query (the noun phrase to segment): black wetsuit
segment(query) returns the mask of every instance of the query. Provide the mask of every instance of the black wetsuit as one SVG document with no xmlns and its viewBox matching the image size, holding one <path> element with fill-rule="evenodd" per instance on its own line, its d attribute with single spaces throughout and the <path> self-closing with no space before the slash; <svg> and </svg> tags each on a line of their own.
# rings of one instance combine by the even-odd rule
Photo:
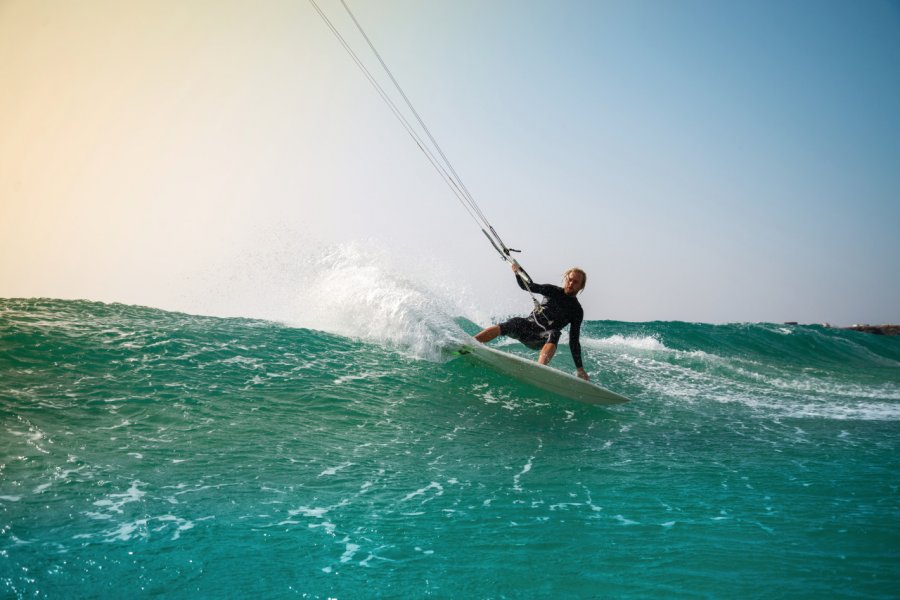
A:
<svg viewBox="0 0 900 600">
<path fill-rule="evenodd" d="M 581 354 L 580 329 L 583 318 L 583 310 L 576 296 L 568 296 L 561 287 L 548 284 L 533 284 L 530 291 L 544 296 L 541 306 L 543 310 L 533 312 L 528 318 L 514 317 L 499 325 L 501 334 L 515 338 L 530 348 L 539 350 L 547 343 L 557 344 L 563 328 L 570 324 L 570 347 L 574 363 L 577 369 L 583 367 Z M 517 283 L 524 290 L 528 290 L 520 278 L 516 276 Z"/>
</svg>

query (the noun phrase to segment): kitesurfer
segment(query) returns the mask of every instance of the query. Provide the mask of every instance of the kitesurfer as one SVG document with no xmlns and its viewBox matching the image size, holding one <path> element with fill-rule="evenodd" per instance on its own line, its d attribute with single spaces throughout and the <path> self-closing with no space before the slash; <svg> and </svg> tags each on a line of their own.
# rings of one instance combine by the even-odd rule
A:
<svg viewBox="0 0 900 600">
<path fill-rule="evenodd" d="M 576 296 L 586 285 L 587 274 L 580 268 L 572 268 L 563 273 L 563 287 L 547 284 L 532 284 L 528 288 L 518 275 L 519 265 L 513 262 L 512 269 L 517 274 L 516 281 L 521 288 L 544 296 L 543 302 L 527 318 L 515 317 L 499 324 L 488 327 L 474 337 L 480 342 L 485 343 L 501 335 L 512 337 L 533 349 L 540 350 L 539 363 L 546 366 L 555 354 L 562 329 L 570 325 L 569 342 L 573 360 L 579 377 L 585 380 L 590 380 L 583 367 L 580 340 L 580 330 L 583 319 L 583 310 Z"/>
</svg>

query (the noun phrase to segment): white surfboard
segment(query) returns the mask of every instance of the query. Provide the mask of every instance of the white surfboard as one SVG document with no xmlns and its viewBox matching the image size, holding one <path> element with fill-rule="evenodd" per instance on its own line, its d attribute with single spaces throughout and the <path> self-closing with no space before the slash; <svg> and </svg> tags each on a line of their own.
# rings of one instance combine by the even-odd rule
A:
<svg viewBox="0 0 900 600">
<path fill-rule="evenodd" d="M 460 349 L 458 353 L 468 355 L 500 372 L 555 394 L 589 404 L 608 405 L 629 402 L 628 398 L 577 377 L 531 360 L 515 355 L 499 351 L 474 340 Z"/>
</svg>

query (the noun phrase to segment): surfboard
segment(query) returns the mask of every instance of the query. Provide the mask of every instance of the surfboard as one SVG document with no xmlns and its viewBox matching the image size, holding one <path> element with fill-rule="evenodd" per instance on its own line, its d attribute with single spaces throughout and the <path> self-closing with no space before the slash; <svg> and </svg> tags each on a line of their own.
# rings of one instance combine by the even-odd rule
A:
<svg viewBox="0 0 900 600">
<path fill-rule="evenodd" d="M 519 356 L 500 351 L 475 341 L 459 349 L 458 353 L 472 358 L 504 374 L 549 392 L 585 403 L 599 405 L 610 405 L 628 402 L 628 398 L 597 385 L 556 369 Z"/>
</svg>

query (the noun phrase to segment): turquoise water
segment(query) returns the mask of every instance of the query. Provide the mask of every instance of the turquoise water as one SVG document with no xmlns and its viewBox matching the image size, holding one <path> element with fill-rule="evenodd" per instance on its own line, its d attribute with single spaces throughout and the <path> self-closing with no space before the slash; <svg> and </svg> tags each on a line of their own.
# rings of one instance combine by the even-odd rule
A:
<svg viewBox="0 0 900 600">
<path fill-rule="evenodd" d="M 431 340 L 429 349 L 360 340 L 266 321 L 201 317 L 131 306 L 56 300 L 0 300 L 0 595 L 13 598 L 234 597 L 369 598 L 373 597 L 888 598 L 900 597 L 900 339 L 810 326 L 587 322 L 583 334 L 586 367 L 596 380 L 634 401 L 605 409 L 559 399 L 442 352 L 448 340 Z M 554 364 L 571 370 L 571 359 L 563 348 Z"/>
</svg>

